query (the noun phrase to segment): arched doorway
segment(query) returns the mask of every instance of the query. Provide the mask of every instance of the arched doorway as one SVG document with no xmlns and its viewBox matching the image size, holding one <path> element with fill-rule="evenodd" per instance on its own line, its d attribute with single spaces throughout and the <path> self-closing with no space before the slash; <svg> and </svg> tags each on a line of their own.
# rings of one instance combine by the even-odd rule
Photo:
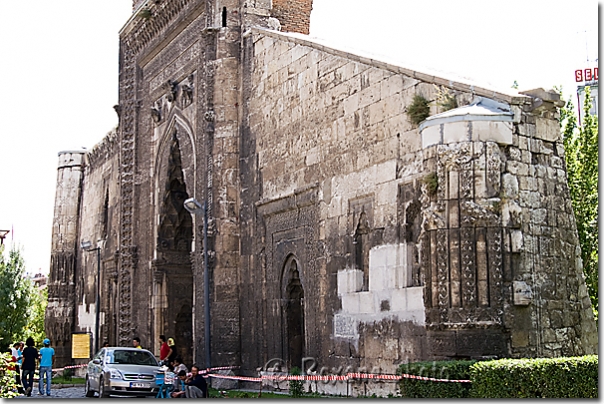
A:
<svg viewBox="0 0 604 404">
<path fill-rule="evenodd" d="M 178 356 L 179 356 L 188 363 L 193 363 L 192 346 L 191 347 L 192 337 L 192 324 L 191 317 L 192 309 L 188 304 L 184 304 L 181 308 L 178 314 L 175 318 L 175 331 L 174 335 L 178 338 L 176 343 Z"/>
<path fill-rule="evenodd" d="M 284 358 L 288 368 L 291 369 L 294 365 L 302 369 L 302 359 L 305 355 L 305 336 L 304 313 L 304 292 L 300 276 L 300 269 L 298 265 L 298 261 L 291 255 L 286 261 L 285 267 L 283 273 L 282 284 L 283 314 Z"/>
<path fill-rule="evenodd" d="M 189 363 L 192 359 L 192 311 L 193 285 L 190 253 L 193 236 L 192 216 L 185 209 L 183 203 L 188 197 L 183 171 L 178 134 L 174 130 L 169 145 L 169 152 L 166 158 L 162 160 L 160 183 L 162 187 L 158 190 L 159 210 L 159 221 L 157 230 L 156 251 L 156 258 L 153 263 L 154 269 L 154 302 L 153 306 L 156 338 L 161 334 L 175 339 L 179 354 L 185 362 Z"/>
</svg>

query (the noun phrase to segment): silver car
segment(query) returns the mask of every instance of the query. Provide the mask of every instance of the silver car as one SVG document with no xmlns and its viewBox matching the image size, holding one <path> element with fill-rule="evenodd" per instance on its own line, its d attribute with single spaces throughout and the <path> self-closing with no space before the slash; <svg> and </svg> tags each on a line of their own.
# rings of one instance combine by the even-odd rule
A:
<svg viewBox="0 0 604 404">
<path fill-rule="evenodd" d="M 111 395 L 126 395 L 147 396 L 156 395 L 159 388 L 156 384 L 156 375 L 161 372 L 157 359 L 149 350 L 126 347 L 105 347 L 100 350 L 88 364 L 86 376 L 86 397 L 93 397 L 96 391 L 101 398 Z"/>
</svg>

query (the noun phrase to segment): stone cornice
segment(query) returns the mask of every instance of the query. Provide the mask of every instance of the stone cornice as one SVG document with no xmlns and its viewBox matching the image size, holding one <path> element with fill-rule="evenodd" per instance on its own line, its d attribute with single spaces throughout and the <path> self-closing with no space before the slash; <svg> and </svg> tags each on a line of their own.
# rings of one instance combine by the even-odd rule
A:
<svg viewBox="0 0 604 404">
<path fill-rule="evenodd" d="M 87 153 L 87 158 L 89 166 L 94 166 L 97 162 L 101 161 L 106 160 L 113 155 L 117 151 L 116 147 L 118 144 L 117 128 L 114 128 L 98 143 Z"/>
<path fill-rule="evenodd" d="M 205 1 L 201 0 L 165 0 L 159 3 L 148 0 L 139 5 L 119 33 L 121 41 L 128 42 L 130 48 L 136 55 L 154 40 L 159 40 L 161 43 L 168 42 L 177 34 L 179 30 L 171 29 L 169 35 L 160 38 L 160 34 L 164 32 L 167 27 L 173 24 L 187 25 L 200 13 L 181 12 L 184 8 L 196 9 L 200 8 L 205 9 Z"/>
</svg>

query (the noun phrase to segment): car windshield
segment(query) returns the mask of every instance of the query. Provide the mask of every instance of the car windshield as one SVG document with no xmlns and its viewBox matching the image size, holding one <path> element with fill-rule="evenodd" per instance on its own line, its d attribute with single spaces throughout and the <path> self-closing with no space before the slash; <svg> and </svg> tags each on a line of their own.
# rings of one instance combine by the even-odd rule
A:
<svg viewBox="0 0 604 404">
<path fill-rule="evenodd" d="M 158 366 L 156 358 L 148 352 L 143 351 L 123 350 L 115 350 L 107 353 L 106 363 L 113 364 L 122 364 L 143 365 Z"/>
</svg>

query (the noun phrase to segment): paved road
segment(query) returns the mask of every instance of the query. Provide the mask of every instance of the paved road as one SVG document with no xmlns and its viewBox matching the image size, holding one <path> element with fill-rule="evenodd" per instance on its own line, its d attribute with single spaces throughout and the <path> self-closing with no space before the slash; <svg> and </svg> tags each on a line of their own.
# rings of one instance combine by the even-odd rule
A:
<svg viewBox="0 0 604 404">
<path fill-rule="evenodd" d="M 32 392 L 31 397 L 23 396 L 19 396 L 14 398 L 24 398 L 31 399 L 36 398 L 43 399 L 62 398 L 60 399 L 70 398 L 79 399 L 86 398 L 85 395 L 84 385 L 75 387 L 55 388 L 51 388 L 51 396 L 49 397 L 45 395 L 38 395 L 37 385 Z M 126 398 L 121 396 L 114 396 L 117 398 Z M 136 398 L 134 397 L 127 397 L 130 398 Z M 148 398 L 154 398 L 153 396 Z"/>
<path fill-rule="evenodd" d="M 38 398 L 42 399 L 59 398 L 85 398 L 84 386 L 76 386 L 78 387 L 58 388 L 51 388 L 51 396 L 49 397 L 45 395 L 39 395 L 37 387 L 35 387 L 31 394 L 31 397 L 23 396 L 19 396 L 14 398 Z"/>
</svg>

